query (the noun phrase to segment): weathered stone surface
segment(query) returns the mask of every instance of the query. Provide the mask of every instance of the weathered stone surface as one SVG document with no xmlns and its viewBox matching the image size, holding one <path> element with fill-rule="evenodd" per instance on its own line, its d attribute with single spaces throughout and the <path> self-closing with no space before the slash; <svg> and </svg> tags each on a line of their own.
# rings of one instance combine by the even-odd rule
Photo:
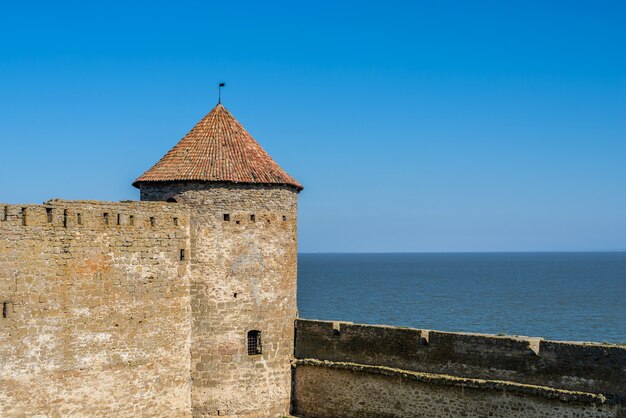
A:
<svg viewBox="0 0 626 418">
<path fill-rule="evenodd" d="M 602 393 L 608 397 L 622 400 L 626 399 L 626 347 L 613 345 L 548 341 L 536 338 L 464 333 L 455 333 L 405 328 L 322 321 L 300 320 L 296 324 L 296 357 L 384 366 L 408 370 L 477 378 L 506 380 L 565 389 Z"/>
<path fill-rule="evenodd" d="M 305 416 L 327 417 L 334 416 L 399 416 L 432 416 L 427 414 L 412 415 L 409 409 L 418 405 L 402 399 L 406 384 L 425 394 L 419 402 L 421 409 L 436 410 L 435 405 L 423 405 L 429 401 L 440 402 L 441 397 L 454 396 L 456 389 L 442 389 L 428 386 L 456 386 L 494 392 L 490 396 L 482 395 L 482 406 L 468 404 L 467 415 L 514 416 L 539 416 L 547 411 L 540 407 L 535 410 L 532 403 L 558 400 L 554 414 L 565 416 L 614 416 L 625 414 L 624 403 L 626 396 L 626 347 L 600 344 L 545 341 L 537 338 L 439 332 L 428 330 L 298 319 L 296 323 L 296 357 L 300 359 L 296 364 L 294 386 L 294 403 L 296 411 Z M 350 397 L 357 404 L 361 402 L 369 406 L 351 415 L 331 415 L 328 409 L 320 410 L 313 407 L 312 394 L 328 390 L 323 396 L 330 396 L 330 386 L 336 391 L 335 398 Z M 370 405 L 369 397 L 379 389 L 387 393 L 386 405 Z M 526 415 L 514 413 L 502 404 L 520 397 L 529 397 L 516 407 Z M 336 400 L 330 402 L 320 395 L 317 400 L 320 405 L 338 405 Z M 588 397 L 604 400 L 597 405 L 583 402 Z M 516 392 L 515 397 L 500 396 L 497 392 Z M 380 415 L 385 407 L 396 412 Z M 389 376 L 405 379 L 401 385 Z M 575 392 L 583 395 L 565 396 L 565 392 Z M 396 370 L 395 374 L 383 373 L 382 370 Z M 354 384 L 345 383 L 349 375 Z M 456 415 L 461 409 L 449 409 Z M 371 377 L 374 373 L 388 377 Z M 499 406 L 491 410 L 490 402 Z M 427 393 L 439 393 L 434 398 Z M 450 416 L 443 412 L 435 416 Z M 572 404 L 565 408 L 561 402 Z M 544 400 L 536 401 L 538 394 Z M 328 370 L 311 370 L 322 367 Z M 397 392 L 398 399 L 391 396 Z M 525 390 L 532 387 L 540 389 Z"/>
<path fill-rule="evenodd" d="M 193 182 L 141 183 L 141 200 L 163 200 L 174 199 L 191 209 L 191 279 L 192 335 L 191 354 L 192 404 L 194 416 L 226 415 L 249 416 L 283 416 L 289 413 L 291 380 L 290 361 L 293 357 L 293 326 L 296 315 L 296 274 L 297 256 L 296 237 L 297 215 L 297 189 L 289 186 L 240 185 Z M 246 333 L 251 330 L 261 330 L 263 349 L 262 355 L 248 355 L 246 351 Z"/>
<path fill-rule="evenodd" d="M 296 315 L 296 260 L 297 188 L 289 186 L 237 185 L 217 183 L 181 182 L 142 184 L 142 202 L 119 202 L 51 201 L 46 204 L 22 206 L 0 205 L 0 296 L 5 317 L 0 320 L 0 336 L 5 343 L 0 348 L 0 415 L 230 416 L 245 417 L 271 417 L 287 415 L 290 408 L 291 368 L 294 348 L 293 325 Z M 261 331 L 262 354 L 247 354 L 247 332 L 253 330 Z M 164 203 L 174 198 L 178 203 Z"/>
<path fill-rule="evenodd" d="M 555 390 L 548 388 L 521 386 L 515 388 L 511 383 L 460 379 L 448 376 L 435 376 L 397 370 L 379 370 L 375 367 L 332 363 L 302 361 L 294 370 L 294 414 L 302 417 L 365 418 L 438 417 L 581 417 L 621 417 L 623 413 L 619 406 L 601 403 L 603 398 L 589 394 Z"/>
<path fill-rule="evenodd" d="M 297 320 L 294 348 L 294 322 L 296 317 L 297 211 L 298 189 L 292 186 L 189 182 L 141 183 L 142 202 L 50 201 L 43 205 L 0 205 L 0 339 L 0 416 L 56 416 L 286 417 L 291 407 L 297 415 L 310 417 L 517 416 L 625 417 L 626 348 L 611 345 L 556 342 L 533 338 L 454 333 L 334 322 Z M 247 354 L 247 332 L 261 331 L 262 354 Z"/>
<path fill-rule="evenodd" d="M 189 378 L 191 309 L 188 264 L 179 260 L 180 249 L 189 249 L 189 213 L 176 205 L 161 203 L 139 203 L 75 202 L 58 200 L 42 205 L 11 206 L 0 204 L 0 302 L 6 307 L 0 320 L 0 416 L 186 416 L 189 412 L 190 386 Z M 155 225 L 151 225 L 150 218 L 156 218 Z"/>
</svg>

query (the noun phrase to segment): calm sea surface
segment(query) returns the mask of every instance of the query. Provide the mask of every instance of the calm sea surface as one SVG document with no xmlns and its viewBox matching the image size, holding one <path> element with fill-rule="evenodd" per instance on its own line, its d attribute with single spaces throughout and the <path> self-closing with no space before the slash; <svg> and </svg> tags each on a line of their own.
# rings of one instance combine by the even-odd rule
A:
<svg viewBox="0 0 626 418">
<path fill-rule="evenodd" d="M 401 254 L 299 254 L 298 300 L 300 317 L 312 319 L 341 320 L 359 323 L 384 324 L 449 331 L 462 331 L 537 336 L 553 339 L 626 343 L 626 252 L 596 253 L 491 253 Z"/>
</svg>

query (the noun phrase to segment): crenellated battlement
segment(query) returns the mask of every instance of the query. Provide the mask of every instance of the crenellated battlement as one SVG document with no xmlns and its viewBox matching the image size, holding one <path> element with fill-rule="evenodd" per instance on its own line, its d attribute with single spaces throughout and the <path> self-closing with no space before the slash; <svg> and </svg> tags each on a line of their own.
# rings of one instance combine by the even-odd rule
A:
<svg viewBox="0 0 626 418">
<path fill-rule="evenodd" d="M 189 210 L 181 205 L 164 202 L 146 202 L 134 201 L 116 202 L 80 201 L 53 199 L 40 205 L 26 204 L 25 205 L 0 203 L 0 228 L 21 226 L 30 227 L 99 229 L 104 228 L 122 228 L 126 227 L 139 228 L 148 228 L 159 230 L 174 228 L 183 228 L 189 225 Z"/>
<path fill-rule="evenodd" d="M 182 204 L 153 201 L 133 201 L 111 202 L 52 199 L 42 204 L 10 204 L 0 203 L 0 228 L 25 226 L 30 227 L 69 228 L 121 228 L 128 227 L 161 230 L 173 227 L 183 228 L 189 225 L 190 215 L 189 208 Z M 262 210 L 258 211 L 230 211 L 226 214 L 221 211 L 215 211 L 214 215 L 217 220 L 224 221 L 224 227 L 235 230 L 240 226 L 254 226 L 266 228 L 270 227 L 293 226 L 296 220 L 293 214 L 286 212 Z"/>
</svg>

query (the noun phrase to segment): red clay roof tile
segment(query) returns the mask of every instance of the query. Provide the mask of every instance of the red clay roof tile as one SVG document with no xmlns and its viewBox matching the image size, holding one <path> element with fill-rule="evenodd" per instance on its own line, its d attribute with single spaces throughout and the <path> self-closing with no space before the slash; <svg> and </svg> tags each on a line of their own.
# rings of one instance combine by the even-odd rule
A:
<svg viewBox="0 0 626 418">
<path fill-rule="evenodd" d="M 181 181 L 199 181 L 291 185 L 302 191 L 302 185 L 284 171 L 267 153 L 223 105 L 218 104 L 175 146 L 157 163 L 137 179 L 133 184 L 136 188 L 141 182 Z"/>
</svg>

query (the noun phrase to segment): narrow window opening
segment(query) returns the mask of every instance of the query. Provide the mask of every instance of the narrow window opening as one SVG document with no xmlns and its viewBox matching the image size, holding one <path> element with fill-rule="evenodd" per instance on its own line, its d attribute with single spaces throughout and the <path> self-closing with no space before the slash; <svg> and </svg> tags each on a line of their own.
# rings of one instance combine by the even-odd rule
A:
<svg viewBox="0 0 626 418">
<path fill-rule="evenodd" d="M 107 225 L 109 225 L 109 213 L 104 213 L 103 216 L 104 223 Z"/>
<path fill-rule="evenodd" d="M 77 213 L 77 223 L 78 225 L 82 225 L 83 223 L 82 215 L 81 213 Z"/>
<path fill-rule="evenodd" d="M 52 224 L 53 218 L 52 208 L 46 208 L 47 222 Z"/>
<path fill-rule="evenodd" d="M 9 303 L 10 302 L 3 302 L 3 306 L 2 311 L 3 318 L 7 318 L 8 317 Z"/>
<path fill-rule="evenodd" d="M 238 225 L 240 224 L 240 221 L 238 220 L 234 222 Z"/>
<path fill-rule="evenodd" d="M 67 210 L 64 210 L 63 215 L 63 225 L 66 229 L 67 227 Z"/>
<path fill-rule="evenodd" d="M 156 219 L 157 218 L 153 217 L 148 218 L 150 219 L 150 224 L 153 228 L 156 224 Z"/>
<path fill-rule="evenodd" d="M 252 330 L 247 333 L 247 351 L 248 355 L 255 355 L 262 354 L 261 335 L 261 331 L 256 330 Z"/>
<path fill-rule="evenodd" d="M 250 215 L 250 220 L 251 222 L 255 222 L 256 220 L 256 218 L 254 214 Z"/>
<path fill-rule="evenodd" d="M 236 297 L 237 299 L 238 294 L 236 291 L 233 295 L 235 299 Z"/>
<path fill-rule="evenodd" d="M 27 208 L 23 207 L 21 211 L 22 215 L 22 225 L 27 225 L 27 214 L 26 212 Z"/>
<path fill-rule="evenodd" d="M 177 217 L 174 217 L 173 219 L 173 223 L 176 227 L 177 226 L 179 225 L 179 221 Z"/>
<path fill-rule="evenodd" d="M 121 214 L 118 214 L 117 217 L 117 225 L 121 225 Z"/>
<path fill-rule="evenodd" d="M 230 221 L 230 214 L 224 214 L 223 216 L 223 220 L 226 221 Z"/>
<path fill-rule="evenodd" d="M 3 221 L 7 221 L 8 219 L 8 211 L 9 207 L 7 206 L 4 207 L 3 216 Z"/>
<path fill-rule="evenodd" d="M 130 215 L 129 218 L 129 224 L 132 226 L 136 225 L 135 224 L 135 219 L 133 215 Z"/>
<path fill-rule="evenodd" d="M 165 202 L 173 203 L 177 203 L 177 200 L 174 198 L 170 198 Z"/>
<path fill-rule="evenodd" d="M 287 218 L 284 214 L 282 217 L 283 222 L 284 221 L 288 220 L 287 219 Z"/>
<path fill-rule="evenodd" d="M 180 249 L 180 261 L 184 261 L 185 259 L 185 249 Z"/>
</svg>

